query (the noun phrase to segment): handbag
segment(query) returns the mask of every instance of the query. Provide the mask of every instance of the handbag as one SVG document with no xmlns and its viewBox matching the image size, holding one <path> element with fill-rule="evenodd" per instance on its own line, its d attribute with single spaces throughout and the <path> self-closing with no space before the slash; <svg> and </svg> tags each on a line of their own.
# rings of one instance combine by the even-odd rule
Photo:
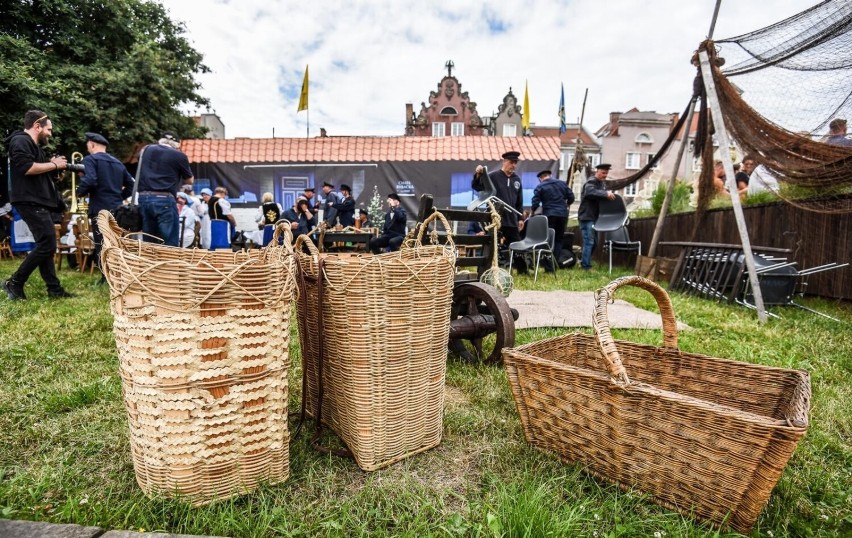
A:
<svg viewBox="0 0 852 538">
<path fill-rule="evenodd" d="M 142 169 L 142 160 L 145 148 L 143 148 L 140 154 L 137 168 L 138 172 L 133 189 L 130 199 L 130 203 L 114 208 L 111 212 L 119 227 L 130 232 L 141 232 L 143 227 L 142 222 L 141 212 L 136 200 L 137 191 Z"/>
</svg>

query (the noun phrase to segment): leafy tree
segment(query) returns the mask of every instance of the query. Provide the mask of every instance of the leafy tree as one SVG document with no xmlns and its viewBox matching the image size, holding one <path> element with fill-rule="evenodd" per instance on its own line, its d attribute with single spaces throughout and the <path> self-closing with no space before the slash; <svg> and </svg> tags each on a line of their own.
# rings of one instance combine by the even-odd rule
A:
<svg viewBox="0 0 852 538">
<path fill-rule="evenodd" d="M 164 130 L 172 130 L 185 137 L 201 137 L 206 131 L 179 110 L 182 105 L 207 105 L 209 100 L 199 95 L 200 84 L 195 81 L 195 75 L 210 71 L 202 62 L 202 55 L 193 49 L 185 37 L 185 25 L 170 20 L 164 7 L 155 1 L 145 0 L 4 0 L 0 6 L 0 131 L 11 132 L 20 129 L 24 113 L 31 109 L 42 109 L 50 115 L 54 125 L 52 152 L 69 156 L 74 151 L 83 151 L 84 132 L 99 131 L 111 141 L 110 150 L 121 159 L 129 158 L 140 143 L 150 143 Z"/>
</svg>

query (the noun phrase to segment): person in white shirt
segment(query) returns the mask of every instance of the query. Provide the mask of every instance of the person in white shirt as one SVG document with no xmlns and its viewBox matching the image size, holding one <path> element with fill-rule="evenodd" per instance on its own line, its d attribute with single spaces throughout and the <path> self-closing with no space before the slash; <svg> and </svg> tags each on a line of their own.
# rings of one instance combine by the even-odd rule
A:
<svg viewBox="0 0 852 538">
<path fill-rule="evenodd" d="M 179 247 L 191 247 L 195 241 L 196 227 L 197 217 L 194 210 L 188 206 L 189 198 L 185 192 L 177 192 L 176 197 L 177 209 L 179 217 L 180 229 L 182 230 L 182 234 L 179 239 Z"/>
</svg>

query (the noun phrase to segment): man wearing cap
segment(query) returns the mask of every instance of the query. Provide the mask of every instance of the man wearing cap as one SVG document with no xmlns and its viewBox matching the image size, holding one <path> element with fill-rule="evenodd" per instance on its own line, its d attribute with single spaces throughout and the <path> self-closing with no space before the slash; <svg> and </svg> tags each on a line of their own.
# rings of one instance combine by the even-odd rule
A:
<svg viewBox="0 0 852 538">
<path fill-rule="evenodd" d="M 194 179 L 189 164 L 187 156 L 179 150 L 180 139 L 175 133 L 168 131 L 163 133 L 157 144 L 152 144 L 145 147 L 140 155 L 140 169 L 137 173 L 138 189 L 138 201 L 142 217 L 144 237 L 145 241 L 155 241 L 154 237 L 160 238 L 165 245 L 178 246 L 179 238 L 179 221 L 176 205 L 175 195 L 182 184 L 192 184 Z"/>
<path fill-rule="evenodd" d="M 25 113 L 23 120 L 23 130 L 14 131 L 6 140 L 9 169 L 9 197 L 12 205 L 30 229 L 36 244 L 15 272 L 2 284 L 10 300 L 25 300 L 24 286 L 30 276 L 37 268 L 45 283 L 49 298 L 72 297 L 70 293 L 64 290 L 55 272 L 54 255 L 56 248 L 54 217 L 65 211 L 65 204 L 58 192 L 54 182 L 58 179 L 57 174 L 68 166 L 65 157 L 55 156 L 48 159 L 43 149 L 52 135 L 52 121 L 42 110 L 31 110 Z"/>
<path fill-rule="evenodd" d="M 298 196 L 297 199 L 303 199 L 308 201 L 310 207 L 313 208 L 315 207 L 313 199 L 315 196 L 315 189 L 312 187 L 305 187 L 302 195 Z"/>
<path fill-rule="evenodd" d="M 568 209 L 575 199 L 574 193 L 565 182 L 553 178 L 550 170 L 543 170 L 537 174 L 540 183 L 534 190 L 531 209 L 534 215 L 539 207 L 541 207 L 541 213 L 548 218 L 548 228 L 553 228 L 555 233 L 553 249 L 554 260 L 559 261 L 562 250 L 564 233 L 568 218 Z M 552 268 L 548 268 L 546 261 L 545 270 L 553 270 Z"/>
<path fill-rule="evenodd" d="M 596 233 L 593 228 L 599 214 L 599 204 L 601 200 L 607 199 L 611 200 L 615 198 L 615 194 L 607 189 L 606 181 L 611 165 L 607 164 L 598 164 L 594 175 L 589 177 L 584 185 L 578 214 L 583 242 L 581 262 L 581 267 L 585 270 L 591 269 L 591 257 L 596 245 Z"/>
<path fill-rule="evenodd" d="M 334 207 L 334 204 L 339 201 L 340 195 L 336 192 L 334 192 L 334 185 L 326 180 L 322 186 L 322 196 L 317 208 L 324 209 L 323 221 L 329 226 L 334 226 L 336 223 L 337 215 L 337 211 Z"/>
<path fill-rule="evenodd" d="M 344 184 L 340 186 L 340 192 L 337 201 L 332 203 L 332 207 L 336 210 L 338 222 L 344 227 L 354 226 L 355 222 L 354 214 L 355 208 L 355 202 L 351 195 L 351 188 L 347 185 Z"/>
<path fill-rule="evenodd" d="M 95 247 L 94 258 L 95 264 L 99 266 L 100 256 L 102 245 L 102 235 L 99 229 L 96 217 L 101 210 L 112 210 L 120 207 L 125 199 L 131 196 L 133 188 L 134 180 L 123 164 L 116 158 L 107 152 L 108 140 L 99 133 L 91 132 L 85 132 L 87 154 L 82 161 L 85 171 L 76 192 L 77 197 L 89 196 L 88 216 L 91 220 L 91 226 Z"/>
<path fill-rule="evenodd" d="M 405 237 L 407 216 L 405 211 L 400 205 L 400 201 L 399 196 L 395 193 L 390 193 L 387 197 L 388 210 L 385 215 L 382 233 L 379 237 L 374 238 L 369 241 L 369 247 L 372 253 L 379 254 L 383 249 L 388 247 L 392 251 L 398 251 Z"/>
<path fill-rule="evenodd" d="M 501 226 L 500 231 L 507 244 L 521 240 L 520 232 L 523 228 L 523 194 L 521 178 L 515 173 L 520 155 L 518 151 L 510 151 L 503 154 L 501 168 L 488 173 L 488 177 L 495 190 L 495 196 L 511 207 L 518 211 L 518 214 L 506 208 L 500 208 Z M 476 167 L 471 186 L 476 191 L 490 190 L 485 180 L 485 167 L 481 165 Z M 527 274 L 527 266 L 522 256 L 518 256 L 514 261 L 514 265 L 518 270 L 519 274 Z"/>
</svg>

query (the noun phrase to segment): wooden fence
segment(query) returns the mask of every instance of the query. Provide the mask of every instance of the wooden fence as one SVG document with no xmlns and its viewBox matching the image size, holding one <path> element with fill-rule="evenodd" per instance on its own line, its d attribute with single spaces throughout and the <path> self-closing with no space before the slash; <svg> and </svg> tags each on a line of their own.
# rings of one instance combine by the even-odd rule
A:
<svg viewBox="0 0 852 538">
<path fill-rule="evenodd" d="M 781 202 L 744 207 L 745 220 L 752 246 L 788 248 L 793 251 L 792 256 L 799 270 L 834 262 L 843 263 L 852 261 L 852 214 L 826 214 L 809 211 Z M 740 244 L 740 240 L 732 208 L 707 211 L 696 237 L 692 237 L 695 217 L 694 213 L 671 215 L 666 218 L 660 241 L 687 241 Z M 852 266 L 813 275 L 807 279 L 806 293 L 830 298 L 852 299 Z M 647 254 L 658 217 L 631 219 L 628 228 L 631 240 L 641 240 L 643 254 Z M 636 254 L 614 251 L 613 264 L 633 266 Z M 656 256 L 676 257 L 679 253 L 679 248 L 658 246 Z M 594 257 L 598 263 L 607 264 L 607 258 L 599 244 Z M 579 232 L 575 228 L 574 241 L 578 245 L 582 243 Z M 852 195 L 848 195 L 847 204 L 852 200 Z"/>
</svg>

